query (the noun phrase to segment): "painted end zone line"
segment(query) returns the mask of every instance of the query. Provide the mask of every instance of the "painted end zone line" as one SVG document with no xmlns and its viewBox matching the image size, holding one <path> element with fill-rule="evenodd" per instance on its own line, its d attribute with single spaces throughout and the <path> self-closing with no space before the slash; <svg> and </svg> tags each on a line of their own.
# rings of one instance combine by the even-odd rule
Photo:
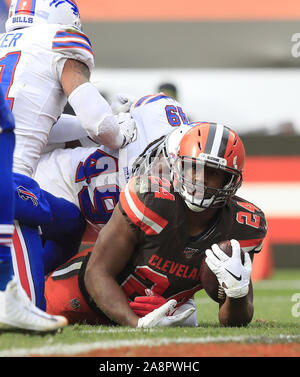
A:
<svg viewBox="0 0 300 377">
<path fill-rule="evenodd" d="M 143 346 L 152 347 L 173 344 L 180 344 L 184 343 L 191 344 L 221 343 L 232 342 L 236 342 L 261 343 L 270 344 L 278 342 L 300 342 L 300 335 L 286 335 L 282 334 L 282 335 L 270 337 L 256 336 L 247 336 L 225 337 L 221 336 L 217 337 L 182 338 L 170 338 L 148 339 L 142 339 L 131 341 L 127 340 L 95 342 L 88 343 L 66 344 L 60 343 L 56 345 L 46 346 L 35 348 L 13 348 L 4 351 L 0 351 L 0 357 L 24 357 L 34 355 L 44 356 L 51 355 L 73 355 L 85 353 L 99 349 L 110 349 L 114 348 Z"/>
</svg>

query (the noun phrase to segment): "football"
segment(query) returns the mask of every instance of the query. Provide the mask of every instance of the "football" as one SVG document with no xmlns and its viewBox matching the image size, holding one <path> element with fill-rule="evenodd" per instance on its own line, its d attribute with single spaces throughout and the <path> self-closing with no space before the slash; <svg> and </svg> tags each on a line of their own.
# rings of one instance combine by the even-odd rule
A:
<svg viewBox="0 0 300 377">
<path fill-rule="evenodd" d="M 200 272 L 200 277 L 202 285 L 207 294 L 215 301 L 221 304 L 224 303 L 226 296 L 224 291 L 222 287 L 220 286 L 216 276 L 209 268 L 205 261 L 206 257 L 202 261 Z M 229 256 L 233 255 L 232 254 L 232 249 L 231 244 L 229 240 L 225 240 L 217 244 L 221 249 L 225 253 Z M 244 262 L 244 254 L 245 253 L 241 252 L 241 258 L 243 264 Z"/>
</svg>

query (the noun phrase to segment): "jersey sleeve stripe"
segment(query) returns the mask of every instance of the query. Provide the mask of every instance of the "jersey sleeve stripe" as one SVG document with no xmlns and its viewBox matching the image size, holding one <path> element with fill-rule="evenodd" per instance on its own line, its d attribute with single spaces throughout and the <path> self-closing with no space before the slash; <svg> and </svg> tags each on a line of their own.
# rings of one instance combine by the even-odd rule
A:
<svg viewBox="0 0 300 377">
<path fill-rule="evenodd" d="M 56 33 L 52 43 L 52 49 L 56 50 L 59 49 L 73 48 L 75 49 L 77 48 L 85 50 L 89 52 L 94 56 L 92 46 L 88 38 L 84 33 L 76 32 L 69 32 L 62 30 L 60 30 L 56 32 Z"/>
<path fill-rule="evenodd" d="M 168 221 L 163 218 L 159 215 L 144 205 L 140 199 L 139 198 L 135 190 L 134 185 L 134 183 L 136 177 L 130 181 L 128 187 L 129 185 L 129 188 L 130 194 L 135 203 L 135 204 L 140 211 L 145 217 L 149 218 L 152 222 L 157 224 L 162 228 L 164 228 L 168 223 Z"/>
<path fill-rule="evenodd" d="M 150 97 L 152 97 L 152 95 L 147 95 L 145 96 L 144 96 L 138 100 L 134 106 L 134 108 L 141 106 L 144 101 L 145 101 Z"/>
<path fill-rule="evenodd" d="M 127 184 L 121 194 L 120 198 L 121 204 L 124 210 L 132 222 L 141 228 L 146 234 L 151 235 L 155 235 L 160 233 L 168 223 L 167 221 L 145 206 L 139 199 L 134 189 L 134 178 Z"/>
<path fill-rule="evenodd" d="M 141 98 L 135 103 L 134 107 L 136 108 L 147 104 L 153 102 L 157 101 L 161 99 L 170 99 L 174 100 L 174 99 L 164 94 L 157 94 L 153 95 L 147 95 Z"/>
<path fill-rule="evenodd" d="M 146 223 L 141 220 L 143 217 L 141 213 L 133 206 L 133 209 L 132 206 L 132 202 L 130 198 L 126 192 L 126 185 L 125 190 L 121 192 L 120 199 L 121 204 L 129 219 L 145 233 L 149 235 L 156 235 L 157 233 L 153 228 L 149 227 Z"/>
<path fill-rule="evenodd" d="M 131 222 L 140 228 L 147 234 L 151 234 L 152 232 L 151 228 L 150 228 L 141 222 L 140 220 L 131 209 L 127 201 L 125 190 L 124 190 L 120 192 L 120 197 L 119 201 L 123 209 L 130 220 Z"/>
<path fill-rule="evenodd" d="M 150 219 L 142 212 L 139 209 L 135 204 L 136 203 L 133 199 L 131 195 L 132 193 L 129 192 L 129 185 L 126 185 L 125 190 L 125 195 L 130 208 L 139 221 L 139 226 L 143 229 L 146 234 L 153 235 L 158 234 L 164 229 Z"/>
<path fill-rule="evenodd" d="M 150 99 L 145 102 L 145 104 L 146 104 L 157 101 L 161 99 L 174 99 L 166 95 L 162 94 L 159 95 L 157 95 Z"/>
<path fill-rule="evenodd" d="M 77 48 L 85 50 L 92 54 L 94 57 L 94 54 L 91 48 L 84 44 L 83 44 L 76 42 L 63 42 L 57 43 L 59 42 L 53 42 L 52 47 L 52 49 L 56 50 L 59 49 L 69 49 L 74 48 L 72 49 L 77 49 Z"/>
<path fill-rule="evenodd" d="M 90 47 L 92 47 L 92 46 L 88 38 L 85 34 L 79 33 L 71 33 L 62 31 L 58 31 L 55 36 L 54 39 L 54 40 L 61 39 L 66 39 L 64 38 L 73 39 L 80 39 L 83 41 L 87 42 Z"/>
</svg>

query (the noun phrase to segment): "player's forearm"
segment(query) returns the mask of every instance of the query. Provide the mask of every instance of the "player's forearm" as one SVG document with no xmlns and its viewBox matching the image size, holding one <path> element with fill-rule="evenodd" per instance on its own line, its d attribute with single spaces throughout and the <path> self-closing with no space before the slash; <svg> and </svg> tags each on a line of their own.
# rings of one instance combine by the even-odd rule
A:
<svg viewBox="0 0 300 377">
<path fill-rule="evenodd" d="M 246 326 L 250 323 L 253 317 L 254 310 L 253 303 L 248 294 L 247 296 L 240 298 L 233 298 L 227 297 L 224 303 L 220 308 L 219 313 L 219 321 L 221 325 L 228 327 L 232 327 L 237 326 L 237 327 Z"/>
<path fill-rule="evenodd" d="M 117 283 L 114 278 L 108 275 L 99 273 L 87 268 L 85 276 L 85 285 L 87 290 L 97 305 L 103 312 L 108 317 L 115 322 L 125 326 L 136 327 L 138 322 L 138 318 L 130 308 L 128 304 L 128 300 L 123 291 Z"/>
<path fill-rule="evenodd" d="M 62 114 L 58 121 L 54 124 L 50 132 L 48 139 L 48 144 L 52 144 L 68 142 L 81 139 L 88 136 L 87 132 L 82 126 L 78 117 L 72 115 L 66 114 Z"/>
<path fill-rule="evenodd" d="M 96 87 L 89 82 L 87 82 L 79 86 L 72 92 L 68 98 L 70 104 L 73 108 L 83 127 L 87 132 L 90 137 L 98 143 L 113 149 L 117 149 L 124 143 L 124 137 L 121 132 L 119 125 L 108 103 L 98 91 Z"/>
</svg>

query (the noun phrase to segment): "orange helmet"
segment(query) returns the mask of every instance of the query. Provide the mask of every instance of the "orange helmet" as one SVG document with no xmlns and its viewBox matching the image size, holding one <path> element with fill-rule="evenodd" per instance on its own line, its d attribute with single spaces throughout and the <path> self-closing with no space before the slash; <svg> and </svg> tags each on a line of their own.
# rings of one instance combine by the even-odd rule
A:
<svg viewBox="0 0 300 377">
<path fill-rule="evenodd" d="M 216 208 L 225 205 L 228 199 L 235 194 L 237 190 L 242 184 L 242 171 L 245 159 L 245 151 L 243 143 L 237 134 L 232 130 L 222 124 L 197 122 L 190 125 L 191 127 L 186 131 L 179 141 L 175 155 L 171 164 L 172 176 L 175 188 L 183 198 L 190 209 L 194 211 L 201 211 L 207 208 Z M 205 167 L 207 167 L 224 172 L 224 177 L 223 186 L 219 188 L 209 187 L 205 185 L 204 175 Z M 193 168 L 195 172 L 194 176 L 201 177 L 196 183 L 187 172 L 189 168 Z"/>
</svg>

